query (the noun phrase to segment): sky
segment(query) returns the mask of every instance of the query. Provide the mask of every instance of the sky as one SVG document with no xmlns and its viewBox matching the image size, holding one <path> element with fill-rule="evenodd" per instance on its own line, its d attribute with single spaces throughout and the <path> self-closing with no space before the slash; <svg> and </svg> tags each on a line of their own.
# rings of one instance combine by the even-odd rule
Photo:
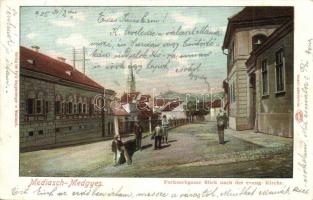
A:
<svg viewBox="0 0 313 200">
<path fill-rule="evenodd" d="M 106 88 L 111 89 L 120 94 L 127 90 L 127 76 L 129 72 L 129 66 L 132 65 L 135 73 L 136 85 L 136 90 L 150 95 L 154 89 L 157 94 L 170 90 L 182 93 L 188 93 L 207 94 L 210 87 L 217 92 L 222 90 L 222 82 L 226 77 L 226 58 L 221 49 L 227 25 L 227 18 L 239 12 L 243 7 L 21 7 L 21 46 L 30 47 L 34 45 L 40 46 L 40 52 L 55 58 L 63 56 L 68 64 L 73 64 L 73 48 L 76 48 L 75 65 L 77 69 L 82 71 L 82 48 L 85 47 L 86 51 L 85 73 Z M 184 32 L 190 32 L 195 29 L 200 34 L 178 34 Z M 202 30 L 210 30 L 206 35 L 198 31 Z M 209 43 L 211 45 L 200 45 Z"/>
</svg>

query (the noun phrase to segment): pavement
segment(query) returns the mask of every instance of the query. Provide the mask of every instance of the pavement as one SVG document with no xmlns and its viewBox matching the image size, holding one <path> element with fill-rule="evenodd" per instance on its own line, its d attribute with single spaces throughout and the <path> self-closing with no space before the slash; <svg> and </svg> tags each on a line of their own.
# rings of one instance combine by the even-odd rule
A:
<svg viewBox="0 0 313 200">
<path fill-rule="evenodd" d="M 225 144 L 218 144 L 218 139 L 215 122 L 198 123 L 189 124 L 173 129 L 169 131 L 169 143 L 163 145 L 163 148 L 159 150 L 154 150 L 153 145 L 153 141 L 148 134 L 142 141 L 142 151 L 135 151 L 130 148 L 133 162 L 132 165 L 125 164 L 115 167 L 113 165 L 113 154 L 110 149 L 111 141 L 103 141 L 94 143 L 68 147 L 24 153 L 20 153 L 20 176 L 74 176 L 97 177 L 212 177 L 226 178 L 233 177 L 238 177 L 245 178 L 249 177 L 258 178 L 264 177 L 281 178 L 285 178 L 292 177 L 293 155 L 293 139 L 258 133 L 251 131 L 234 131 L 230 129 L 225 129 Z M 129 141 L 131 144 L 134 138 L 132 136 L 124 139 Z"/>
</svg>

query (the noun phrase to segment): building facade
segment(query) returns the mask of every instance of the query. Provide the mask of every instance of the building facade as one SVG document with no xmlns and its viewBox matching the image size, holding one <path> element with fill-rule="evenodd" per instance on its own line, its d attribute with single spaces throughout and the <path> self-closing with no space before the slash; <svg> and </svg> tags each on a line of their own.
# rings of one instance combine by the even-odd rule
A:
<svg viewBox="0 0 313 200">
<path fill-rule="evenodd" d="M 293 66 L 294 57 L 293 48 L 293 41 L 294 37 L 293 32 L 293 21 L 288 21 L 279 28 L 265 41 L 263 45 L 251 53 L 251 55 L 247 62 L 247 69 L 251 86 L 252 93 L 255 96 L 250 95 L 251 101 L 255 98 L 255 104 L 250 111 L 251 113 L 255 113 L 255 125 L 254 127 L 256 131 L 286 137 L 293 137 Z"/>
<path fill-rule="evenodd" d="M 21 70 L 20 77 L 20 147 L 21 151 L 38 149 L 97 140 L 107 136 L 107 133 L 104 128 L 104 117 L 102 97 L 98 101 L 96 97 L 104 94 L 104 88 L 94 81 L 64 62 L 57 60 L 31 49 L 20 47 L 20 62 Z"/>
<path fill-rule="evenodd" d="M 115 135 L 114 128 L 114 113 L 112 108 L 114 105 L 116 101 L 116 92 L 110 89 L 105 89 L 105 102 L 106 106 L 105 109 L 105 133 L 106 133 L 111 136 L 113 136 Z"/>
<path fill-rule="evenodd" d="M 250 53 L 255 49 L 262 45 L 271 34 L 286 21 L 290 20 L 293 15 L 293 8 L 289 7 L 246 7 L 240 12 L 228 19 L 229 20 L 222 48 L 224 52 L 227 48 L 227 77 L 226 82 L 228 86 L 228 106 L 227 110 L 229 111 L 229 127 L 236 130 L 245 130 L 254 128 L 256 115 L 250 110 L 255 110 L 255 99 L 249 97 L 254 95 L 247 71 L 246 62 L 250 56 Z"/>
</svg>

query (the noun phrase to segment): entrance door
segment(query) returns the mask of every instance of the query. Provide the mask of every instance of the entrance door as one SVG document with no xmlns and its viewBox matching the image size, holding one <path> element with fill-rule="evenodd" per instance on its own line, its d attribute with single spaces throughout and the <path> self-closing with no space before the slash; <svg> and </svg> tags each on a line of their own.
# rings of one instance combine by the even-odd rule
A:
<svg viewBox="0 0 313 200">
<path fill-rule="evenodd" d="M 250 117 L 249 121 L 250 127 L 251 129 L 255 128 L 256 112 L 256 80 L 255 73 L 251 73 L 249 77 L 250 77 L 249 83 L 250 87 L 249 86 L 250 102 L 250 106 L 249 104 L 250 110 Z"/>
</svg>

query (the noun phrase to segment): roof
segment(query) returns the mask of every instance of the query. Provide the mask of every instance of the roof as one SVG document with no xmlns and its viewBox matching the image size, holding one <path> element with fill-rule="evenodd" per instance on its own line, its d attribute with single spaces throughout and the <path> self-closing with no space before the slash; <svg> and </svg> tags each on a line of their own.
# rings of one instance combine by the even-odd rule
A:
<svg viewBox="0 0 313 200">
<path fill-rule="evenodd" d="M 229 22 L 248 21 L 262 20 L 266 19 L 270 19 L 275 17 L 279 17 L 290 16 L 293 12 L 293 7 L 279 7 L 269 6 L 271 7 L 265 6 L 261 6 L 257 7 L 246 7 L 241 11 L 235 15 L 230 18 L 229 17 Z"/>
<path fill-rule="evenodd" d="M 294 14 L 294 10 L 293 7 L 273 7 L 260 6 L 256 7 L 246 7 L 241 11 L 228 19 L 228 24 L 224 38 L 223 49 L 227 49 L 231 36 L 233 32 L 236 28 L 247 27 L 253 27 L 263 25 L 275 25 L 284 23 L 287 19 L 293 18 Z"/>
<path fill-rule="evenodd" d="M 206 102 L 206 107 L 211 107 L 212 105 L 212 108 L 220 108 L 221 106 L 221 100 L 220 99 L 217 99 L 213 100 L 212 104 L 211 105 L 211 101 Z"/>
<path fill-rule="evenodd" d="M 170 99 L 159 98 L 155 98 L 154 102 L 154 106 L 161 107 L 167 104 L 170 100 Z"/>
<path fill-rule="evenodd" d="M 20 62 L 21 68 L 49 75 L 60 78 L 65 80 L 95 88 L 103 90 L 105 88 L 90 78 L 79 71 L 78 70 L 74 70 L 73 66 L 58 60 L 50 57 L 46 55 L 35 51 L 26 47 L 20 46 Z"/>
<path fill-rule="evenodd" d="M 133 92 L 131 93 L 124 93 L 121 98 L 121 103 L 124 104 L 133 102 L 133 100 L 136 100 L 138 96 L 140 93 L 141 92 Z"/>
<path fill-rule="evenodd" d="M 141 95 L 140 99 L 138 100 L 141 102 L 148 102 L 151 98 L 151 96 L 149 95 Z"/>
<path fill-rule="evenodd" d="M 143 110 L 139 110 L 138 113 L 138 118 L 143 119 L 151 117 L 153 117 L 157 118 L 159 115 L 159 113 L 153 113 L 152 109 L 150 108 L 151 109 Z"/>
<path fill-rule="evenodd" d="M 156 97 L 154 100 L 154 106 L 158 107 L 162 107 L 166 105 L 167 103 L 175 101 L 179 101 L 179 98 L 168 98 Z"/>
<path fill-rule="evenodd" d="M 257 57 L 263 52 L 277 42 L 286 35 L 292 31 L 293 31 L 293 25 L 294 25 L 293 21 L 289 21 L 287 22 L 281 26 L 271 34 L 263 44 L 258 48 L 252 51 L 246 63 L 246 65 L 248 72 L 253 70 L 256 62 Z"/>
<path fill-rule="evenodd" d="M 125 109 L 124 107 L 120 105 L 119 107 L 116 107 L 112 109 L 114 117 L 115 116 L 128 116 L 129 114 Z"/>
<path fill-rule="evenodd" d="M 162 111 L 171 111 L 173 110 L 182 104 L 183 101 L 179 101 L 173 100 L 175 101 L 169 102 L 162 108 Z"/>
</svg>

